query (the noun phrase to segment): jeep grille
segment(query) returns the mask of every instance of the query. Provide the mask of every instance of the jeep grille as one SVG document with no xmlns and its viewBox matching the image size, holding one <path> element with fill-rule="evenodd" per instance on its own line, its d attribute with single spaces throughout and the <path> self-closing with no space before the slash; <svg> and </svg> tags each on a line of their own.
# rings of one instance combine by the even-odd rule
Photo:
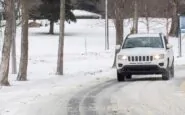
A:
<svg viewBox="0 0 185 115">
<path fill-rule="evenodd" d="M 153 61 L 153 56 L 128 56 L 128 61 L 132 62 L 145 61 Z"/>
</svg>

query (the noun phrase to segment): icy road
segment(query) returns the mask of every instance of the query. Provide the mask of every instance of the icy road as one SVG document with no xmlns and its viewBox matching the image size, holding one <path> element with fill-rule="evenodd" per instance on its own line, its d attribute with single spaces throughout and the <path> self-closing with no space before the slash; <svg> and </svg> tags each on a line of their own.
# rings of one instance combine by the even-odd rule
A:
<svg viewBox="0 0 185 115">
<path fill-rule="evenodd" d="M 148 78 L 143 77 L 135 78 L 132 80 L 126 82 L 122 82 L 118 83 L 115 79 L 111 79 L 99 84 L 89 87 L 79 89 L 79 91 L 74 93 L 71 97 L 67 99 L 65 107 L 62 103 L 62 107 L 61 110 L 65 110 L 65 115 L 185 115 L 185 95 L 182 94 L 179 87 L 182 83 L 181 82 L 183 78 L 183 72 L 185 68 L 182 66 L 178 66 L 176 69 L 176 75 L 174 79 L 170 81 L 162 81 L 159 77 L 154 78 L 146 77 Z"/>
</svg>

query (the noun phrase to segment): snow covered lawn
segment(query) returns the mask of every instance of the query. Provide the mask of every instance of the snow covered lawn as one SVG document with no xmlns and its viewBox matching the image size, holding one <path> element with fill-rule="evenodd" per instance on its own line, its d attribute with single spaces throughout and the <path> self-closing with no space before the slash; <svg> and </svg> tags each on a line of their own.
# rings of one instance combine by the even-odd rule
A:
<svg viewBox="0 0 185 115">
<path fill-rule="evenodd" d="M 15 115 L 20 113 L 20 108 L 26 105 L 30 105 L 43 98 L 47 100 L 51 99 L 53 94 L 55 95 L 59 94 L 62 95 L 74 89 L 81 87 L 85 84 L 86 86 L 105 81 L 113 72 L 112 71 L 111 66 L 113 62 L 114 53 L 110 50 L 111 51 L 104 51 L 104 34 L 103 21 L 99 20 L 93 21 L 79 20 L 77 24 L 66 25 L 65 51 L 65 65 L 64 63 L 65 71 L 65 76 L 55 76 L 57 59 L 58 35 L 59 30 L 58 25 L 55 26 L 56 34 L 54 35 L 48 35 L 47 33 L 49 29 L 48 27 L 34 28 L 29 29 L 29 56 L 28 77 L 28 81 L 24 82 L 20 82 L 16 81 L 16 75 L 10 75 L 10 79 L 11 87 L 1 87 L 0 92 L 0 115 Z M 20 28 L 18 28 L 17 41 L 17 61 L 19 64 L 20 50 Z M 111 38 L 114 38 L 114 34 L 112 31 Z M 110 41 L 114 44 L 114 39 Z M 86 45 L 84 44 L 86 40 Z"/>
<path fill-rule="evenodd" d="M 29 29 L 29 56 L 28 77 L 28 81 L 24 82 L 20 82 L 16 81 L 16 75 L 10 75 L 10 79 L 11 87 L 1 87 L 0 92 L 0 115 L 27 115 L 21 109 L 25 105 L 29 105 L 27 109 L 29 109 L 33 103 L 37 102 L 38 103 L 43 101 L 52 99 L 56 96 L 60 97 L 62 95 L 73 90 L 90 85 L 99 83 L 111 78 L 115 78 L 115 71 L 111 69 L 112 64 L 114 56 L 115 36 L 115 31 L 111 20 L 110 29 L 110 50 L 105 52 L 104 47 L 104 20 L 78 20 L 78 23 L 74 24 L 74 23 L 66 25 L 65 44 L 65 52 L 64 67 L 65 76 L 55 76 L 57 59 L 58 35 L 59 27 L 55 24 L 55 35 L 48 35 L 49 27 L 33 28 Z M 176 65 L 185 65 L 185 45 L 183 47 L 183 58 L 177 58 L 178 46 L 177 44 L 178 42 L 176 38 L 171 38 L 170 43 L 174 45 L 174 49 L 176 58 Z M 160 25 L 159 22 L 152 22 L 152 31 L 155 32 L 165 32 L 164 25 Z M 20 28 L 18 28 L 17 41 L 17 52 L 18 54 L 17 61 L 19 64 L 20 50 Z M 129 25 L 126 25 L 125 28 L 126 35 L 129 31 Z M 144 25 L 140 23 L 140 30 L 144 31 Z M 183 39 L 183 44 L 185 44 L 185 38 Z"/>
</svg>

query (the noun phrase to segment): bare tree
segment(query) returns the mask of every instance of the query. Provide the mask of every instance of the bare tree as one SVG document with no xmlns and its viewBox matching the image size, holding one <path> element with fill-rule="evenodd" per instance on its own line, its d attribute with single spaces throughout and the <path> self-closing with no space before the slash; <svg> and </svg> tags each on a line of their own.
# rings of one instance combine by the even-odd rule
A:
<svg viewBox="0 0 185 115">
<path fill-rule="evenodd" d="M 28 4 L 26 0 L 21 0 L 21 4 L 22 18 L 22 29 L 21 44 L 21 55 L 19 68 L 19 72 L 17 78 L 18 81 L 26 81 L 27 79 L 27 74 L 28 58 L 28 18 L 29 20 L 28 11 L 28 6 L 27 6 Z"/>
<path fill-rule="evenodd" d="M 133 21 L 133 32 L 134 34 L 138 33 L 138 0 L 134 0 L 134 6 L 133 4 L 134 8 L 133 6 L 134 10 Z"/>
<path fill-rule="evenodd" d="M 14 6 L 14 2 L 11 1 L 13 0 L 6 0 L 4 1 L 5 15 L 6 22 L 5 31 L 5 35 L 3 47 L 1 62 L 0 69 L 0 85 L 4 85 L 6 86 L 10 85 L 8 81 L 9 65 L 10 55 L 11 45 L 13 34 L 13 28 L 12 30 L 13 22 L 13 16 L 14 16 L 12 11 Z"/>
<path fill-rule="evenodd" d="M 169 0 L 172 6 L 172 20 L 171 27 L 169 35 L 172 36 L 177 36 L 178 34 L 177 35 L 178 31 L 178 6 L 179 0 Z"/>
<path fill-rule="evenodd" d="M 12 43 L 12 49 L 11 47 L 12 51 L 11 55 L 12 61 L 11 59 L 12 63 L 12 74 L 16 74 L 17 72 L 16 56 L 16 39 L 15 41 L 16 37 L 16 9 L 15 4 L 17 4 L 17 1 L 16 0 L 12 0 L 14 1 L 13 4 L 14 2 L 13 6 L 14 4 L 13 8 L 14 8 L 12 12 L 13 12 L 13 18 L 14 16 L 13 21 L 13 23 L 12 30 L 13 28 L 12 32 L 13 30 Z"/>
<path fill-rule="evenodd" d="M 126 0 L 115 0 L 114 5 L 114 19 L 115 17 L 114 22 L 116 30 L 116 45 L 121 45 L 123 41 L 124 33 L 124 19 L 122 13 L 124 13 L 124 7 Z M 116 56 L 119 51 L 119 50 L 116 49 L 115 51 L 115 55 L 114 62 L 112 67 L 116 67 Z"/>
<path fill-rule="evenodd" d="M 38 7 L 39 4 L 40 6 L 40 0 L 20 0 L 21 12 L 22 23 L 20 24 L 22 24 L 21 33 L 22 33 L 21 38 L 21 55 L 20 59 L 19 70 L 17 78 L 18 81 L 25 81 L 27 80 L 27 76 L 28 60 L 28 44 L 29 46 L 28 37 L 28 25 L 29 13 L 30 9 L 34 7 Z"/>
<path fill-rule="evenodd" d="M 168 40 L 169 38 L 169 32 L 170 22 L 169 18 L 170 19 L 169 13 L 171 12 L 169 12 L 170 6 L 169 8 L 169 3 L 168 1 L 167 6 L 165 10 L 165 13 L 166 17 L 165 15 L 166 19 L 166 36 Z"/>
<path fill-rule="evenodd" d="M 146 21 L 146 25 L 147 33 L 149 33 L 150 32 L 149 21 L 148 6 L 145 2 L 144 4 L 145 16 Z"/>
<path fill-rule="evenodd" d="M 49 34 L 54 34 L 54 24 L 55 22 L 54 21 L 50 21 L 50 25 Z"/>
<path fill-rule="evenodd" d="M 59 40 L 58 53 L 57 68 L 57 75 L 63 75 L 63 64 L 64 60 L 63 62 L 64 50 L 64 34 L 65 30 L 64 32 L 65 28 L 65 0 L 60 0 L 60 33 Z"/>
</svg>

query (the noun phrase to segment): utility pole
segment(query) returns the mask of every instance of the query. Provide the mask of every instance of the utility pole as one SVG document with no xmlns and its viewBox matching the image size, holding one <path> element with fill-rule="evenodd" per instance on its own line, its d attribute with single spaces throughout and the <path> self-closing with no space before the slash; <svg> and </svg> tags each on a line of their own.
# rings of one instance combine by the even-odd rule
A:
<svg viewBox="0 0 185 115">
<path fill-rule="evenodd" d="M 178 45 L 179 53 L 179 57 L 182 57 L 182 35 L 180 34 L 185 33 L 185 23 L 184 25 L 185 20 L 185 16 L 178 14 L 179 20 L 179 36 Z"/>
<path fill-rule="evenodd" d="M 108 0 L 105 0 L 105 50 L 109 50 L 109 26 L 108 13 Z"/>
</svg>

